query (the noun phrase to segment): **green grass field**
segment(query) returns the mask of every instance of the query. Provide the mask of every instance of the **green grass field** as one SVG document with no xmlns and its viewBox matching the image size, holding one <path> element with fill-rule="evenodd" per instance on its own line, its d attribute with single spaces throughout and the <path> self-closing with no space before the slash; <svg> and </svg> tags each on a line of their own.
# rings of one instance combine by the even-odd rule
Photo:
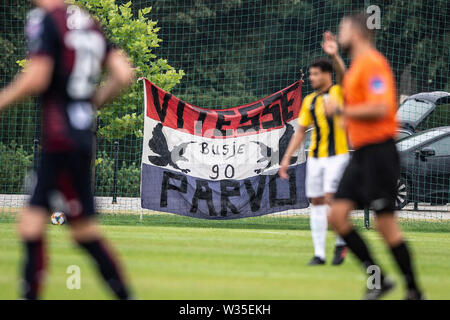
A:
<svg viewBox="0 0 450 320">
<path fill-rule="evenodd" d="M 351 254 L 343 265 L 337 267 L 329 265 L 332 255 L 334 236 L 332 232 L 328 233 L 327 266 L 309 267 L 305 265 L 312 256 L 312 244 L 308 227 L 308 219 L 303 217 L 285 218 L 255 218 L 238 221 L 206 221 L 168 215 L 147 215 L 141 224 L 135 216 L 106 216 L 102 218 L 103 230 L 118 251 L 137 297 L 141 299 L 360 299 L 364 290 L 367 276 Z M 72 244 L 66 227 L 48 225 L 48 233 L 50 264 L 44 295 L 45 299 L 108 299 L 112 296 L 98 277 L 87 256 Z M 420 283 L 424 287 L 428 299 L 450 299 L 450 234 L 448 224 L 423 223 L 405 223 L 406 235 L 414 253 Z M 0 218 L 0 299 L 18 299 L 18 283 L 21 252 L 12 217 L 1 213 Z M 363 236 L 369 240 L 377 260 L 389 275 L 396 279 L 398 286 L 386 299 L 402 299 L 404 294 L 403 285 L 392 259 L 377 233 L 371 230 L 363 230 Z M 69 265 L 78 265 L 81 269 L 81 290 L 66 289 L 66 270 Z M 356 221 L 357 226 L 361 228 L 362 221 Z"/>
</svg>

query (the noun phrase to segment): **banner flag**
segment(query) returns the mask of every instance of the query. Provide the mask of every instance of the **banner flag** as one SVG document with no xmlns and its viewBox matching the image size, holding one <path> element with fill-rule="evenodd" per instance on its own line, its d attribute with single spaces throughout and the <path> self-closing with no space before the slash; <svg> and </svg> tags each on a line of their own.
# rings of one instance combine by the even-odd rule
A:
<svg viewBox="0 0 450 320">
<path fill-rule="evenodd" d="M 250 217 L 308 207 L 308 201 L 305 195 L 305 165 L 306 159 L 303 147 L 293 156 L 289 170 L 289 179 L 283 181 L 278 175 L 279 165 L 291 138 L 298 126 L 296 121 L 301 105 L 301 80 L 280 91 L 258 101 L 246 105 L 225 109 L 212 110 L 193 106 L 160 89 L 149 81 L 144 79 L 145 112 L 141 178 L 141 206 L 147 209 L 206 219 L 228 219 Z"/>
</svg>

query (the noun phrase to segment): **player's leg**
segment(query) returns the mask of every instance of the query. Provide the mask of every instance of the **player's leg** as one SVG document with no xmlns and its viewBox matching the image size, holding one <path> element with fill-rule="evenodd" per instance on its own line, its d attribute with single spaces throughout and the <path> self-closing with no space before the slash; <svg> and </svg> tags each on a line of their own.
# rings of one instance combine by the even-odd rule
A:
<svg viewBox="0 0 450 320">
<path fill-rule="evenodd" d="M 327 164 L 325 168 L 324 188 L 325 194 L 325 199 L 326 203 L 330 206 L 334 197 L 334 194 L 337 190 L 340 180 L 345 169 L 348 164 L 349 158 L 349 154 L 343 154 L 334 156 L 327 158 Z M 345 242 L 343 238 L 337 233 L 336 237 L 334 254 L 332 262 L 333 265 L 338 265 L 342 264 L 345 259 L 348 250 Z"/>
<path fill-rule="evenodd" d="M 57 163 L 52 155 L 44 153 L 41 156 L 38 169 L 36 173 L 36 180 L 31 178 L 28 192 L 31 194 L 29 204 L 23 209 L 19 215 L 18 224 L 18 231 L 24 246 L 25 252 L 22 274 L 22 280 L 21 297 L 25 299 L 39 299 L 45 275 L 45 270 L 47 259 L 46 255 L 44 234 L 46 225 L 49 218 L 49 193 L 54 189 L 55 175 L 55 167 L 57 167 Z"/>
<path fill-rule="evenodd" d="M 30 206 L 23 209 L 19 215 L 18 224 L 18 231 L 24 246 L 25 252 L 21 288 L 21 298 L 26 299 L 35 299 L 39 298 L 45 274 L 46 259 L 44 237 L 45 227 L 48 220 L 49 214 L 47 210 L 39 207 Z"/>
<path fill-rule="evenodd" d="M 379 266 L 374 260 L 366 243 L 354 228 L 350 220 L 350 214 L 352 210 L 364 204 L 364 196 L 361 192 L 366 186 L 364 182 L 368 181 L 364 175 L 365 173 L 361 165 L 361 155 L 355 154 L 350 161 L 344 172 L 331 207 L 329 219 L 330 223 L 338 234 L 343 238 L 349 248 L 360 261 L 365 271 L 372 266 Z M 377 299 L 393 288 L 395 284 L 384 276 L 383 272 L 380 270 L 379 274 L 380 286 L 368 287 L 365 299 Z"/>
<path fill-rule="evenodd" d="M 130 299 L 130 293 L 127 285 L 124 280 L 118 260 L 110 247 L 100 233 L 95 217 L 94 201 L 92 191 L 90 169 L 91 158 L 90 154 L 75 153 L 70 155 L 67 161 L 69 165 L 70 171 L 65 171 L 61 178 L 59 187 L 65 196 L 69 206 L 68 220 L 71 230 L 72 236 L 76 243 L 81 247 L 92 257 L 96 264 L 101 275 L 117 298 L 122 299 Z"/>
<path fill-rule="evenodd" d="M 103 278 L 118 299 L 130 299 L 130 293 L 122 274 L 122 272 L 115 254 L 107 242 L 102 236 L 94 218 L 82 218 L 70 222 L 72 236 L 76 243 L 86 251 L 94 260 L 99 271 Z"/>
<path fill-rule="evenodd" d="M 331 207 L 329 220 L 334 229 L 344 240 L 347 244 L 350 250 L 356 255 L 363 265 L 366 268 L 372 265 L 376 265 L 365 242 L 354 228 L 350 220 L 350 213 L 355 208 L 355 204 L 350 199 L 338 199 L 334 200 Z"/>
<path fill-rule="evenodd" d="M 378 230 L 384 239 L 391 251 L 404 277 L 407 289 L 407 299 L 421 299 L 422 295 L 417 285 L 415 274 L 413 269 L 411 256 L 408 248 L 403 238 L 402 233 L 395 216 L 395 202 L 397 191 L 397 183 L 400 168 L 399 163 L 399 157 L 395 145 L 393 141 L 389 141 L 378 146 L 374 152 L 372 166 L 376 166 L 372 171 L 373 173 L 371 179 L 374 182 L 371 197 L 371 207 L 376 211 L 376 225 Z M 383 172 L 382 176 L 374 172 Z"/>
<path fill-rule="evenodd" d="M 345 241 L 340 235 L 336 233 L 335 247 L 334 252 L 332 263 L 332 265 L 339 265 L 343 263 L 346 257 L 348 250 Z M 334 193 L 326 193 L 325 198 L 326 203 L 329 207 L 330 208 L 332 201 L 334 197 Z M 328 213 L 329 215 L 330 210 L 329 208 Z"/>
<path fill-rule="evenodd" d="M 327 234 L 327 206 L 325 202 L 323 187 L 323 168 L 320 161 L 321 159 L 310 157 L 307 162 L 306 177 L 306 194 L 310 200 L 310 226 L 314 249 L 314 256 L 308 265 L 323 265 L 325 262 L 326 232 Z"/>
<path fill-rule="evenodd" d="M 410 251 L 403 238 L 403 236 L 393 211 L 376 215 L 376 227 L 383 237 L 390 249 L 404 277 L 407 289 L 407 299 L 422 299 L 423 297 L 421 291 L 418 287 L 413 267 Z"/>
<path fill-rule="evenodd" d="M 314 250 L 314 256 L 308 265 L 321 265 L 325 264 L 326 252 L 325 254 L 326 246 L 327 222 L 327 212 L 328 206 L 326 205 L 324 197 L 317 197 L 315 198 L 310 198 L 311 205 L 310 222 L 311 233 L 313 242 Z"/>
<path fill-rule="evenodd" d="M 336 231 L 344 240 L 349 248 L 360 261 L 366 272 L 367 272 L 368 268 L 375 266 L 379 268 L 379 265 L 374 260 L 366 243 L 352 225 L 349 218 L 351 211 L 355 208 L 355 204 L 351 200 L 337 199 L 332 203 L 330 214 L 330 223 Z M 382 271 L 379 269 L 379 286 L 368 287 L 366 294 L 364 298 L 370 300 L 377 299 L 392 289 L 395 285 L 391 280 L 385 277 Z"/>
</svg>

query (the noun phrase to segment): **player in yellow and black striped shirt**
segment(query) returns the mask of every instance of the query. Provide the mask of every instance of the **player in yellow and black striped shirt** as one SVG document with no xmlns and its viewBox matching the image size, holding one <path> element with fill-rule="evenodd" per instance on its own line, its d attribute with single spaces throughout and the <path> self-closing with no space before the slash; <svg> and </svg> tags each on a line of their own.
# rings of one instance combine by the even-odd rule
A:
<svg viewBox="0 0 450 320">
<path fill-rule="evenodd" d="M 306 128 L 313 125 L 314 130 L 312 131 L 311 138 L 309 157 L 320 158 L 344 154 L 348 153 L 347 135 L 340 116 L 326 117 L 324 107 L 324 100 L 329 99 L 333 99 L 343 105 L 343 94 L 340 85 L 334 85 L 322 92 L 315 91 L 304 98 L 298 120 L 299 126 Z"/>
<path fill-rule="evenodd" d="M 336 190 L 340 179 L 349 159 L 347 137 L 341 117 L 337 114 L 330 117 L 326 115 L 324 105 L 328 99 L 334 103 L 343 105 L 343 93 L 339 84 L 333 85 L 332 77 L 333 67 L 336 71 L 336 77 L 338 84 L 342 80 L 345 70 L 344 63 L 338 54 L 338 46 L 334 36 L 327 31 L 324 35 L 323 49 L 333 59 L 333 66 L 327 59 L 318 60 L 309 66 L 309 80 L 312 87 L 315 91 L 304 98 L 298 120 L 299 128 L 293 137 L 284 156 L 279 173 L 282 178 L 287 178 L 287 169 L 292 155 L 299 147 L 304 140 L 306 131 L 311 125 L 313 129 L 311 137 L 310 149 L 306 166 L 306 194 L 311 204 L 310 223 L 315 255 L 308 265 L 320 265 L 325 263 L 325 246 L 328 223 L 327 216 L 329 205 Z M 342 263 L 345 257 L 347 250 L 345 243 L 342 238 L 337 237 L 333 264 L 338 265 Z"/>
</svg>

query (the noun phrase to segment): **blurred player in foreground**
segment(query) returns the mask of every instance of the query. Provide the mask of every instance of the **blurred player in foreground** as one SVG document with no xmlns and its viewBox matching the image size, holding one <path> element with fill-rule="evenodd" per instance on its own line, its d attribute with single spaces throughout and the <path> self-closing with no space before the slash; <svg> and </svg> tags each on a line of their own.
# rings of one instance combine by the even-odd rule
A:
<svg viewBox="0 0 450 320">
<path fill-rule="evenodd" d="M 404 277 L 407 287 L 407 299 L 422 299 L 422 294 L 417 285 L 411 258 L 395 216 L 395 200 L 397 192 L 397 181 L 399 177 L 399 157 L 394 140 L 397 127 L 396 117 L 397 101 L 394 76 L 386 58 L 376 50 L 373 44 L 374 31 L 367 27 L 367 15 L 360 13 L 343 18 L 339 27 L 338 41 L 344 51 L 350 53 L 351 65 L 344 78 L 343 84 L 345 104 L 342 110 L 336 102 L 330 101 L 325 106 L 328 115 L 343 114 L 347 127 L 351 145 L 355 150 L 340 182 L 331 207 L 330 222 L 338 234 L 342 236 L 351 250 L 366 268 L 372 267 L 373 270 L 378 270 L 366 244 L 352 225 L 349 218 L 352 210 L 368 206 L 376 212 L 376 227 L 389 247 Z M 394 287 L 394 282 L 384 276 L 381 269 L 378 273 L 379 282 L 368 288 L 365 299 L 377 299 L 389 291 Z"/>
<path fill-rule="evenodd" d="M 286 179 L 290 160 L 293 154 L 303 142 L 307 128 L 312 125 L 314 129 L 312 133 L 306 171 L 306 194 L 311 203 L 310 223 L 314 249 L 314 256 L 308 265 L 325 265 L 326 237 L 328 226 L 327 217 L 331 200 L 337 188 L 340 179 L 349 159 L 346 133 L 340 116 L 336 115 L 328 117 L 325 113 L 324 106 L 324 101 L 328 99 L 334 99 L 343 103 L 343 96 L 340 84 L 345 72 L 345 65 L 338 53 L 338 44 L 331 32 L 325 32 L 322 46 L 323 50 L 331 57 L 333 64 L 324 59 L 316 61 L 309 66 L 309 78 L 312 88 L 316 90 L 304 98 L 298 120 L 299 128 L 292 138 L 281 163 L 279 174 L 281 178 Z M 345 243 L 341 237 L 337 236 L 334 256 L 332 265 L 339 265 L 344 261 L 347 250 Z M 336 72 L 337 85 L 333 85 L 332 79 L 333 65 Z"/>
<path fill-rule="evenodd" d="M 95 261 L 101 274 L 117 298 L 126 299 L 130 298 L 130 293 L 123 279 L 116 259 L 100 234 L 95 218 L 94 202 L 90 176 L 93 144 L 93 135 L 92 131 L 95 107 L 99 107 L 132 82 L 133 71 L 125 55 L 109 45 L 97 23 L 86 12 L 75 6 L 66 7 L 63 0 L 35 0 L 36 9 L 29 12 L 26 28 L 29 48 L 29 55 L 26 69 L 17 76 L 13 82 L 0 93 L 0 110 L 13 103 L 30 95 L 39 95 L 42 113 L 42 153 L 36 181 L 32 187 L 32 193 L 28 206 L 20 213 L 18 228 L 25 247 L 25 257 L 23 273 L 22 297 L 26 299 L 36 299 L 40 297 L 41 287 L 45 272 L 46 261 L 44 233 L 55 198 L 64 197 L 66 205 L 66 214 L 73 238 L 78 244 L 88 252 Z M 108 75 L 103 86 L 97 89 L 97 82 L 100 78 L 103 66 L 107 69 Z"/>
</svg>

